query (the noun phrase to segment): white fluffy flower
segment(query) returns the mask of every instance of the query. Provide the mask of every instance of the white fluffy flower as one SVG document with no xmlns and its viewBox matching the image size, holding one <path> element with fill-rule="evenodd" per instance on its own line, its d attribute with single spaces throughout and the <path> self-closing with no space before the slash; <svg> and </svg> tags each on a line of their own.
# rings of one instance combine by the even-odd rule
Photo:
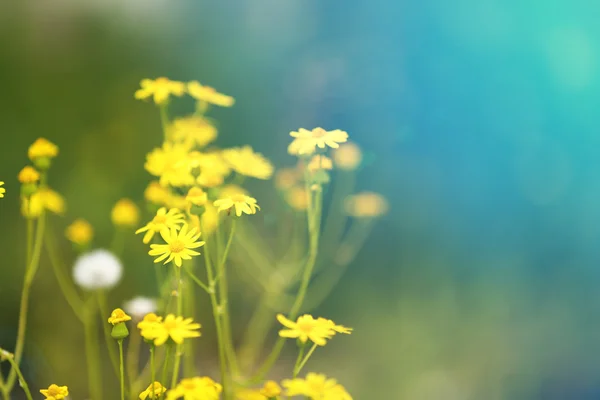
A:
<svg viewBox="0 0 600 400">
<path fill-rule="evenodd" d="M 144 297 L 136 297 L 124 303 L 124 310 L 135 319 L 141 320 L 146 314 L 154 312 L 157 310 L 157 304 L 155 299 L 148 298 Z"/>
<path fill-rule="evenodd" d="M 91 290 L 100 289 L 108 289 L 113 287 L 120 281 L 122 274 L 122 265 L 118 258 L 110 252 L 106 250 L 95 250 L 90 252 L 83 254 L 76 260 L 73 272 L 74 281 L 80 286 L 85 289 Z"/>
</svg>

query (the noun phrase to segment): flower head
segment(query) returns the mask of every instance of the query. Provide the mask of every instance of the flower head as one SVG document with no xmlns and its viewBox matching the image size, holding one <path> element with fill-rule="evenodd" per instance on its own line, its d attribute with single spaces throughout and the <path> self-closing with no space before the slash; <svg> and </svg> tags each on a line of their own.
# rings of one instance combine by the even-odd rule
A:
<svg viewBox="0 0 600 400">
<path fill-rule="evenodd" d="M 302 343 L 306 343 L 309 340 L 320 346 L 324 346 L 327 340 L 334 336 L 335 332 L 329 325 L 325 324 L 318 320 L 307 314 L 299 317 L 295 322 L 288 319 L 284 316 L 278 313 L 277 317 L 278 321 L 287 328 L 279 331 L 279 336 L 287 338 L 298 338 Z"/>
<path fill-rule="evenodd" d="M 156 216 L 145 226 L 137 230 L 136 234 L 146 232 L 142 241 L 147 244 L 153 238 L 155 234 L 163 230 L 167 230 L 180 227 L 184 222 L 184 215 L 180 213 L 178 209 L 172 208 L 167 212 L 166 208 L 162 207 L 157 212 Z"/>
<path fill-rule="evenodd" d="M 142 336 L 147 339 L 153 340 L 155 346 L 160 346 L 167 342 L 169 339 L 178 344 L 182 344 L 184 339 L 191 338 L 200 337 L 200 332 L 197 331 L 201 328 L 201 325 L 193 322 L 192 318 L 185 319 L 181 316 L 176 316 L 172 314 L 168 314 L 162 322 L 151 323 L 148 325 L 142 325 Z M 137 325 L 139 327 L 142 322 Z"/>
<path fill-rule="evenodd" d="M 43 138 L 39 138 L 28 148 L 28 156 L 31 161 L 35 161 L 39 159 L 44 158 L 50 159 L 56 157 L 58 154 L 58 147 L 54 144 L 47 140 Z"/>
<path fill-rule="evenodd" d="M 347 213 L 352 216 L 358 218 L 371 218 L 383 215 L 388 212 L 388 203 L 384 197 L 379 194 L 371 192 L 363 192 L 348 197 L 345 202 L 345 208 Z"/>
<path fill-rule="evenodd" d="M 147 340 L 153 341 L 156 337 L 156 332 L 160 327 L 161 322 L 162 324 L 162 317 L 158 316 L 153 312 L 146 314 L 143 318 L 143 320 L 138 323 L 137 327 L 140 331 L 142 337 Z"/>
<path fill-rule="evenodd" d="M 79 256 L 75 263 L 73 274 L 74 280 L 77 284 L 85 289 L 91 290 L 100 289 L 108 289 L 113 287 L 120 281 L 122 274 L 122 266 L 120 262 L 111 252 L 104 250 L 95 250 Z"/>
<path fill-rule="evenodd" d="M 214 206 L 218 208 L 218 211 L 231 210 L 229 209 L 235 208 L 235 212 L 238 217 L 245 213 L 249 215 L 255 214 L 257 210 L 261 210 L 257 203 L 256 199 L 242 194 L 236 194 L 228 197 L 217 200 L 214 202 Z"/>
<path fill-rule="evenodd" d="M 295 138 L 289 146 L 288 148 L 288 152 L 293 155 L 306 155 L 313 154 L 316 150 L 317 147 L 324 149 L 327 147 L 338 148 L 340 143 L 346 142 L 348 137 L 347 132 L 339 130 L 327 131 L 319 127 L 311 131 L 301 128 L 297 131 L 290 132 L 290 135 Z"/>
<path fill-rule="evenodd" d="M 132 299 L 124 303 L 123 307 L 126 312 L 132 316 L 135 320 L 140 320 L 147 314 L 155 312 L 157 308 L 157 304 L 155 299 L 148 298 L 139 296 Z"/>
<path fill-rule="evenodd" d="M 187 202 L 196 206 L 203 206 L 207 203 L 208 199 L 207 193 L 200 188 L 198 187 L 192 187 L 188 192 L 186 199 Z"/>
<path fill-rule="evenodd" d="M 201 254 L 193 250 L 204 245 L 205 241 L 198 241 L 201 234 L 195 227 L 188 231 L 189 226 L 185 223 L 179 231 L 174 228 L 162 230 L 160 233 L 166 244 L 152 244 L 149 253 L 152 256 L 160 256 L 153 261 L 157 263 L 164 260 L 164 265 L 173 261 L 177 267 L 182 267 L 182 260 L 189 260 L 193 257 Z"/>
<path fill-rule="evenodd" d="M 145 190 L 144 194 L 144 198 L 148 201 L 154 204 L 161 205 L 165 205 L 168 201 L 169 197 L 171 194 L 167 188 L 163 186 L 157 181 L 154 181 L 149 184 Z"/>
<path fill-rule="evenodd" d="M 179 118 L 174 121 L 170 129 L 171 139 L 176 142 L 184 143 L 186 147 L 190 148 L 197 147 L 204 147 L 215 140 L 217 136 L 217 129 L 205 119 L 201 117 L 193 116 L 191 117 Z"/>
<path fill-rule="evenodd" d="M 2 181 L 0 181 L 0 198 L 3 198 L 6 191 L 6 189 L 2 187 L 4 184 L 4 182 Z"/>
<path fill-rule="evenodd" d="M 79 218 L 67 227 L 65 234 L 68 240 L 75 244 L 79 246 L 85 246 L 90 243 L 94 235 L 94 231 L 92 227 L 86 220 Z"/>
<path fill-rule="evenodd" d="M 166 398 L 168 400 L 173 400 L 181 398 L 185 400 L 218 400 L 222 391 L 222 386 L 208 377 L 196 377 L 192 378 L 184 379 L 174 388 L 169 391 Z"/>
<path fill-rule="evenodd" d="M 219 106 L 226 107 L 231 107 L 234 103 L 234 98 L 230 96 L 225 95 L 218 92 L 212 87 L 206 86 L 201 85 L 198 81 L 192 81 L 188 83 L 187 88 L 190 95 L 199 101 Z"/>
<path fill-rule="evenodd" d="M 48 387 L 48 389 L 43 389 L 39 392 L 44 395 L 47 400 L 61 400 L 66 398 L 69 394 L 67 386 L 60 386 L 53 384 Z"/>
<path fill-rule="evenodd" d="M 166 141 L 161 148 L 157 148 L 148 154 L 146 158 L 145 169 L 151 174 L 160 178 L 160 184 L 164 186 L 169 185 L 177 187 L 184 186 L 191 186 L 194 182 L 194 178 L 191 173 L 187 160 L 188 156 L 188 150 L 185 145 L 178 143 L 174 144 Z"/>
<path fill-rule="evenodd" d="M 56 214 L 61 215 L 65 212 L 66 206 L 64 199 L 60 194 L 47 187 L 44 187 L 35 192 L 30 198 L 23 199 L 22 208 L 23 215 L 30 218 L 38 218 L 45 209 Z"/>
<path fill-rule="evenodd" d="M 121 308 L 117 308 L 112 311 L 111 315 L 108 319 L 108 323 L 112 324 L 113 325 L 124 322 L 132 320 L 131 316 L 127 315 Z"/>
<path fill-rule="evenodd" d="M 150 398 L 154 398 L 158 399 L 161 395 L 165 393 L 167 390 L 160 382 L 156 381 L 149 385 L 147 389 L 140 393 L 139 398 L 141 400 L 145 400 L 150 397 Z"/>
<path fill-rule="evenodd" d="M 280 386 L 277 382 L 270 380 L 264 384 L 260 391 L 260 393 L 264 396 L 268 398 L 276 398 L 274 397 L 280 396 L 282 391 Z"/>
<path fill-rule="evenodd" d="M 152 96 L 156 105 L 163 104 L 168 101 L 170 95 L 174 95 L 180 97 L 184 94 L 186 88 L 184 82 L 172 81 L 164 77 L 160 77 L 155 80 L 148 79 L 144 79 L 140 82 L 141 88 L 136 91 L 134 95 L 136 99 L 146 99 Z"/>
<path fill-rule="evenodd" d="M 362 160 L 362 153 L 360 147 L 353 143 L 350 142 L 343 144 L 333 152 L 333 156 L 334 162 L 337 168 L 344 170 L 353 170 L 357 168 L 360 164 Z"/>
<path fill-rule="evenodd" d="M 223 157 L 230 165 L 239 174 L 260 179 L 270 179 L 273 174 L 274 168 L 272 164 L 262 154 L 254 152 L 250 146 L 246 146 L 239 148 L 233 148 L 222 151 Z"/>
<path fill-rule="evenodd" d="M 308 373 L 305 379 L 298 378 L 290 380 L 284 380 L 282 383 L 286 389 L 286 396 L 305 396 L 312 400 L 352 400 L 352 398 L 340 384 L 334 379 L 329 379 L 323 374 Z"/>
<path fill-rule="evenodd" d="M 113 208 L 111 213 L 111 217 L 112 221 L 115 226 L 126 227 L 131 227 L 136 226 L 139 222 L 139 209 L 131 199 L 123 198 L 118 201 Z"/>
<path fill-rule="evenodd" d="M 353 328 L 346 327 L 342 325 L 338 325 L 336 324 L 331 320 L 320 317 L 316 320 L 320 323 L 328 327 L 337 333 L 347 334 L 351 334 L 353 330 Z"/>
<path fill-rule="evenodd" d="M 30 166 L 26 166 L 19 172 L 18 177 L 19 182 L 23 183 L 24 184 L 36 183 L 40 180 L 40 175 L 38 171 L 32 167 Z"/>
</svg>

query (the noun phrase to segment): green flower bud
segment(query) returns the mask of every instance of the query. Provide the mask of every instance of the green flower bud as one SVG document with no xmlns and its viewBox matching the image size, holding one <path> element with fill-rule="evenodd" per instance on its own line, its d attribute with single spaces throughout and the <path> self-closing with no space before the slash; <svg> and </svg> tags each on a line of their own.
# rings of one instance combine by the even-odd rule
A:
<svg viewBox="0 0 600 400">
<path fill-rule="evenodd" d="M 113 326 L 111 334 L 112 337 L 117 340 L 122 340 L 128 337 L 129 335 L 129 331 L 125 323 L 121 322 Z"/>
</svg>

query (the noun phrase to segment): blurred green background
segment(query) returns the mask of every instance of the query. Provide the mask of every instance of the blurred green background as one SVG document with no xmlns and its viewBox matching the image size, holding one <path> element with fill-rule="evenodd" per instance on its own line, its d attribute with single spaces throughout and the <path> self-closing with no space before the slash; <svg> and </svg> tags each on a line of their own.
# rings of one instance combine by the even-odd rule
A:
<svg viewBox="0 0 600 400">
<path fill-rule="evenodd" d="M 338 286 L 317 313 L 356 328 L 354 335 L 333 341 L 311 361 L 310 368 L 338 378 L 357 399 L 447 400 L 596 399 L 600 396 L 600 298 L 599 294 L 600 185 L 598 181 L 600 6 L 593 1 L 397 1 L 238 0 L 233 2 L 145 0 L 49 0 L 0 3 L 0 129 L 1 135 L 0 179 L 6 181 L 7 197 L 0 201 L 2 265 L 0 272 L 0 347 L 13 348 L 24 261 L 24 225 L 19 213 L 17 174 L 26 162 L 26 148 L 40 135 L 58 144 L 61 150 L 49 183 L 69 200 L 67 216 L 52 219 L 58 236 L 75 217 L 86 217 L 96 228 L 97 246 L 108 246 L 112 236 L 109 214 L 114 201 L 127 196 L 139 201 L 149 178 L 143 168 L 145 154 L 162 141 L 156 109 L 132 98 L 141 78 L 163 76 L 181 80 L 197 79 L 237 98 L 232 110 L 216 110 L 223 145 L 250 144 L 281 166 L 294 162 L 285 152 L 291 129 L 319 126 L 344 129 L 366 152 L 366 164 L 359 174 L 358 188 L 381 192 L 389 199 L 392 212 L 378 223 L 369 242 Z M 25 367 L 34 387 L 66 381 L 75 393 L 85 393 L 81 330 L 58 290 L 45 260 L 35 284 Z M 125 278 L 110 301 L 115 306 L 133 293 L 152 295 L 154 286 L 150 263 L 140 239 L 129 239 Z M 208 365 L 214 354 L 214 341 L 208 328 L 199 343 Z M 269 196 L 269 184 L 255 189 Z M 72 254 L 65 243 L 62 255 Z"/>
</svg>

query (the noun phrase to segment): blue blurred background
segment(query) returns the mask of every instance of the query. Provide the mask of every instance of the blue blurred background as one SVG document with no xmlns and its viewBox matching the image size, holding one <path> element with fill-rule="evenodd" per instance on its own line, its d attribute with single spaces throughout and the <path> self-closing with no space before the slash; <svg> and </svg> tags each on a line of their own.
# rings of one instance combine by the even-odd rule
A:
<svg viewBox="0 0 600 400">
<path fill-rule="evenodd" d="M 51 184 L 69 199 L 69 212 L 57 230 L 79 215 L 93 222 L 100 244 L 110 242 L 110 207 L 123 195 L 139 200 L 149 178 L 142 168 L 145 153 L 160 143 L 161 135 L 156 109 L 132 98 L 141 78 L 163 76 L 181 80 L 197 79 L 237 98 L 235 108 L 214 113 L 221 125 L 223 145 L 250 144 L 282 166 L 294 162 L 285 152 L 290 129 L 318 126 L 345 129 L 366 153 L 366 165 L 359 175 L 359 188 L 381 192 L 390 200 L 391 213 L 378 224 L 369 243 L 319 312 L 356 329 L 354 336 L 335 341 L 315 357 L 311 368 L 339 378 L 356 399 L 444 400 L 595 399 L 600 398 L 600 297 L 598 293 L 600 222 L 599 137 L 600 3 L 591 0 L 547 1 L 454 0 L 392 1 L 243 0 L 228 2 L 180 0 L 44 0 L 0 3 L 0 125 L 1 139 L 0 176 L 10 193 L 0 203 L 2 266 L 0 270 L 0 346 L 11 348 L 17 322 L 24 229 L 18 210 L 16 175 L 26 161 L 26 148 L 39 135 L 53 140 L 62 148 Z M 31 326 L 28 373 L 38 386 L 74 377 L 82 360 L 62 357 L 81 334 L 46 267 L 37 280 Z M 129 264 L 143 272 L 144 246 L 132 239 Z M 119 294 L 151 293 L 147 283 L 128 279 Z"/>
</svg>

